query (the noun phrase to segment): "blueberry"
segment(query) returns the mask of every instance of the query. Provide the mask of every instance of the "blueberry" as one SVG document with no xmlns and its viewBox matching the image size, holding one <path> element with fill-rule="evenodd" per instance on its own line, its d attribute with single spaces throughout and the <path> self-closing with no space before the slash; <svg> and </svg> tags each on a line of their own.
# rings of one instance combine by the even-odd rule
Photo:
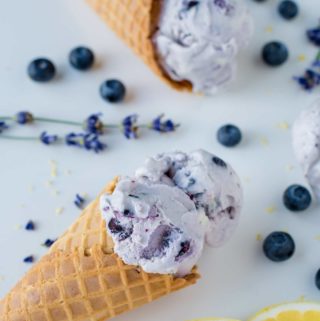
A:
<svg viewBox="0 0 320 321">
<path fill-rule="evenodd" d="M 217 166 L 226 168 L 227 166 L 227 165 L 223 160 L 218 157 L 214 156 L 212 159 L 213 163 L 215 163 Z"/>
<path fill-rule="evenodd" d="M 287 233 L 283 232 L 272 232 L 264 241 L 263 246 L 263 250 L 267 258 L 268 258 L 272 261 L 276 262 L 280 262 L 285 261 L 291 258 L 295 251 L 295 245 L 294 241 L 291 236 Z"/>
<path fill-rule="evenodd" d="M 116 234 L 119 235 L 119 241 L 122 241 L 128 238 L 133 233 L 133 229 L 131 228 L 127 228 L 123 227 L 117 219 L 113 218 L 112 218 L 109 223 L 108 226 L 109 229 L 112 234 Z"/>
<path fill-rule="evenodd" d="M 306 209 L 310 206 L 312 200 L 310 192 L 304 187 L 296 184 L 288 187 L 285 191 L 283 197 L 283 201 L 285 206 L 288 210 L 296 212 L 305 210 Z"/>
<path fill-rule="evenodd" d="M 100 91 L 101 97 L 105 100 L 110 102 L 113 103 L 121 102 L 124 98 L 126 93 L 126 89 L 122 82 L 118 80 L 113 79 L 111 80 L 107 80 L 102 83 L 100 87 Z"/>
<path fill-rule="evenodd" d="M 320 291 L 320 268 L 316 274 L 315 279 L 316 288 L 317 287 Z"/>
<path fill-rule="evenodd" d="M 270 66 L 279 66 L 286 62 L 289 56 L 289 53 L 287 48 L 286 45 L 278 41 L 268 42 L 263 48 L 262 51 L 262 58 L 265 63 Z"/>
<path fill-rule="evenodd" d="M 40 82 L 47 82 L 51 80 L 55 76 L 56 70 L 54 64 L 49 60 L 45 58 L 40 58 L 33 60 L 29 65 L 27 71 L 30 78 L 35 81 Z"/>
<path fill-rule="evenodd" d="M 171 227 L 166 225 L 159 225 L 153 232 L 150 238 L 148 246 L 144 249 L 142 253 L 142 257 L 148 260 L 152 259 L 154 257 L 158 257 L 164 254 L 165 249 L 169 247 L 171 242 L 172 242 L 172 237 L 173 231 Z"/>
<path fill-rule="evenodd" d="M 267 0 L 253 0 L 256 2 L 265 2 Z"/>
<path fill-rule="evenodd" d="M 181 248 L 178 254 L 175 258 L 175 260 L 177 260 L 183 256 L 190 251 L 191 247 L 190 241 L 185 241 L 180 244 Z"/>
<path fill-rule="evenodd" d="M 280 14 L 284 19 L 289 20 L 293 19 L 294 18 L 298 15 L 299 9 L 298 5 L 293 1 L 289 0 L 285 0 L 281 2 L 278 8 L 278 10 Z"/>
<path fill-rule="evenodd" d="M 197 6 L 199 3 L 199 1 L 190 1 L 187 5 L 187 10 L 193 9 L 192 8 Z"/>
<path fill-rule="evenodd" d="M 224 146 L 229 147 L 233 147 L 240 143 L 242 136 L 241 132 L 239 128 L 233 125 L 229 124 L 223 126 L 218 130 L 217 134 L 217 138 L 220 143 Z"/>
<path fill-rule="evenodd" d="M 85 70 L 87 70 L 91 68 L 94 62 L 94 56 L 93 52 L 89 48 L 80 46 L 82 47 L 79 47 L 75 48 L 70 52 L 69 57 L 69 61 L 72 66 L 76 69 L 84 71 Z"/>
</svg>

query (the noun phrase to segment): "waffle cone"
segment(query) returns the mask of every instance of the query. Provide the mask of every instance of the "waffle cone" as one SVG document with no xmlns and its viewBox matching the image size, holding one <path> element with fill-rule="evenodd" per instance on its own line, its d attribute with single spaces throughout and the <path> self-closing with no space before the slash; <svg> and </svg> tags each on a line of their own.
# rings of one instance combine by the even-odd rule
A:
<svg viewBox="0 0 320 321">
<path fill-rule="evenodd" d="M 100 214 L 99 202 L 99 197 L 88 206 L 77 220 L 62 237 L 57 240 L 50 250 L 22 279 L 7 295 L 0 303 L 0 321 L 103 321 L 147 303 L 151 302 L 160 297 L 195 283 L 199 277 L 195 268 L 189 275 L 183 278 L 176 278 L 171 275 L 163 275 L 146 273 L 138 267 L 126 265 L 114 252 L 112 239 L 107 235 L 105 222 Z M 112 193 L 116 183 L 116 179 L 106 188 L 104 192 Z"/>
<path fill-rule="evenodd" d="M 161 11 L 161 6 L 162 0 L 87 0 L 88 2 L 107 24 L 149 67 L 154 72 L 165 82 L 175 89 L 185 91 L 191 91 L 192 87 L 191 83 L 187 81 L 178 82 L 171 79 L 161 67 L 157 58 L 156 50 L 152 41 L 152 37 L 157 28 L 158 21 Z"/>
</svg>

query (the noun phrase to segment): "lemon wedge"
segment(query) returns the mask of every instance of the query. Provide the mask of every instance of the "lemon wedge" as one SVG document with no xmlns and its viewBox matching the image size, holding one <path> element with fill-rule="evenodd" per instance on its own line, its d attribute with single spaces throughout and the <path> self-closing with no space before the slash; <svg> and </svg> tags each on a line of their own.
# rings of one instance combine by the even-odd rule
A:
<svg viewBox="0 0 320 321">
<path fill-rule="evenodd" d="M 320 321 L 320 303 L 304 302 L 295 302 L 293 303 L 289 303 L 278 305 L 272 306 L 264 309 L 248 321 Z"/>
</svg>

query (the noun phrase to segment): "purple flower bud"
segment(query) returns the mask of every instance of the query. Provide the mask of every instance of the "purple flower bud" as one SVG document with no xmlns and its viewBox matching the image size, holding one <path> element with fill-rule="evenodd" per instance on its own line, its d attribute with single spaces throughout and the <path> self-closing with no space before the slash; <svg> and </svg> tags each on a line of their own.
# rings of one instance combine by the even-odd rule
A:
<svg viewBox="0 0 320 321">
<path fill-rule="evenodd" d="M 40 135 L 40 139 L 43 144 L 48 145 L 54 144 L 54 143 L 58 141 L 58 136 L 56 135 L 50 135 L 46 133 L 48 132 L 44 132 Z"/>
<path fill-rule="evenodd" d="M 126 138 L 131 139 L 136 139 L 138 136 L 138 127 L 137 125 L 138 115 L 134 114 L 128 116 L 123 119 L 122 124 L 123 128 L 123 132 Z"/>
<path fill-rule="evenodd" d="M 84 123 L 84 130 L 89 133 L 96 134 L 98 135 L 103 134 L 104 130 L 104 125 L 102 121 L 100 119 L 101 114 L 93 114 L 88 117 Z"/>
<path fill-rule="evenodd" d="M 162 114 L 160 115 L 152 121 L 151 128 L 152 129 L 159 132 L 165 133 L 174 131 L 179 125 L 174 123 L 173 121 L 169 119 L 167 120 L 163 120 L 164 114 Z"/>
<path fill-rule="evenodd" d="M 33 115 L 29 112 L 27 111 L 20 111 L 15 115 L 14 120 L 19 124 L 24 125 L 30 123 L 32 123 L 34 119 Z"/>
</svg>

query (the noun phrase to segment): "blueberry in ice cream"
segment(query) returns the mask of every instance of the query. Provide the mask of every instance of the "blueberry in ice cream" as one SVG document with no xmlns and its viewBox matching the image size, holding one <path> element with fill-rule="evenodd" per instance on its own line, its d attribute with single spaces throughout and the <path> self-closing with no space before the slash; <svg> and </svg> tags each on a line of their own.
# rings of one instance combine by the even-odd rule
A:
<svg viewBox="0 0 320 321">
<path fill-rule="evenodd" d="M 107 224 L 107 228 L 114 242 L 115 251 L 125 263 L 141 266 L 146 272 L 166 274 L 173 274 L 181 276 L 188 274 L 201 256 L 205 243 L 214 247 L 221 246 L 231 235 L 237 225 L 242 204 L 242 191 L 238 177 L 231 167 L 220 158 L 205 151 L 201 150 L 186 154 L 181 152 L 167 153 L 147 159 L 144 166 L 138 169 L 133 177 L 124 177 L 120 179 L 112 195 L 104 195 L 101 199 L 101 209 Z"/>
<path fill-rule="evenodd" d="M 310 108 L 303 110 L 293 125 L 292 134 L 293 149 L 296 157 L 302 168 L 305 175 L 318 201 L 320 200 L 320 100 L 317 100 L 312 104 Z"/>
<path fill-rule="evenodd" d="M 153 37 L 153 41 L 156 47 L 159 61 L 162 67 L 174 81 L 189 81 L 192 85 L 193 91 L 208 94 L 212 94 L 220 87 L 234 79 L 236 71 L 236 57 L 239 51 L 248 44 L 252 31 L 252 19 L 242 0 L 203 0 L 199 1 L 185 0 L 164 0 L 158 26 L 158 30 Z"/>
<path fill-rule="evenodd" d="M 287 20 L 291 20 L 295 18 L 298 14 L 299 12 L 299 8 L 296 2 L 295 2 L 291 0 L 284 0 L 279 4 L 279 8 L 278 9 L 280 14 L 283 18 Z"/>
<path fill-rule="evenodd" d="M 236 126 L 231 124 L 227 124 L 219 128 L 217 132 L 217 136 L 218 142 L 224 146 L 229 147 L 233 147 L 237 145 L 241 142 L 242 138 L 242 134 L 240 129 Z"/>
</svg>

